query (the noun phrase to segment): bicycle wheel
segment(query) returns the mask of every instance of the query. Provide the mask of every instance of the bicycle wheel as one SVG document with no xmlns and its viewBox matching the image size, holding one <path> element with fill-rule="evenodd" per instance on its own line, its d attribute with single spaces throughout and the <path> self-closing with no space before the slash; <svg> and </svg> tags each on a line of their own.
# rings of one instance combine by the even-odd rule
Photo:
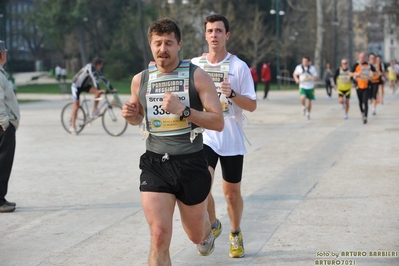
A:
<svg viewBox="0 0 399 266">
<path fill-rule="evenodd" d="M 73 108 L 73 103 L 68 103 L 63 109 L 61 115 L 61 121 L 64 128 L 68 133 L 70 133 L 71 121 L 72 112 Z M 77 133 L 80 133 L 83 129 L 85 125 L 86 119 L 86 115 L 82 107 L 79 107 L 75 123 L 76 125 L 76 129 Z"/>
<path fill-rule="evenodd" d="M 122 135 L 125 131 L 127 127 L 128 123 L 127 122 L 122 116 L 122 109 L 120 106 L 112 104 L 105 110 L 102 116 L 102 123 L 105 130 L 109 135 L 114 136 L 118 136 Z"/>
</svg>

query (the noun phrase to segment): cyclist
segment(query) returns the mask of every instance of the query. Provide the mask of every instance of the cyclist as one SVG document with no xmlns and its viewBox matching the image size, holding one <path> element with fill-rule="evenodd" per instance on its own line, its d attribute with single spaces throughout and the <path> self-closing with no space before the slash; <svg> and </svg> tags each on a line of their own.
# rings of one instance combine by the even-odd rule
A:
<svg viewBox="0 0 399 266">
<path fill-rule="evenodd" d="M 98 99 L 102 93 L 106 92 L 105 90 L 101 90 L 97 79 L 101 79 L 111 91 L 116 92 L 116 91 L 111 84 L 103 75 L 101 71 L 103 64 L 103 59 L 96 57 L 93 61 L 82 68 L 73 78 L 73 82 L 71 87 L 74 103 L 72 114 L 70 133 L 77 136 L 76 129 L 76 124 L 75 124 L 77 113 L 79 106 L 79 96 L 81 92 L 87 92 L 95 94 L 94 109 L 96 111 L 98 104 Z"/>
</svg>

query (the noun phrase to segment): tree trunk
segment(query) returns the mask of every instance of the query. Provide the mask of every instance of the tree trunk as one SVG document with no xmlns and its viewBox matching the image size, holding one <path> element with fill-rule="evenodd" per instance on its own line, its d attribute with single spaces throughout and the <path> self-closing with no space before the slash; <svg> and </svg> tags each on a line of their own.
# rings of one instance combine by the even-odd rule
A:
<svg viewBox="0 0 399 266">
<path fill-rule="evenodd" d="M 82 24 L 81 25 L 81 21 L 77 26 L 77 31 L 80 47 L 80 51 L 82 64 L 83 66 L 87 64 L 88 64 L 88 60 L 86 48 L 85 36 Z"/>
<path fill-rule="evenodd" d="M 147 68 L 147 64 L 149 63 L 149 57 L 147 53 L 147 49 L 146 48 L 148 44 L 147 36 L 145 31 L 144 22 L 141 4 L 141 0 L 137 0 L 138 10 L 138 14 L 140 22 L 140 32 L 142 36 L 143 48 L 143 67 L 144 69 Z"/>
<path fill-rule="evenodd" d="M 314 58 L 314 65 L 316 68 L 318 75 L 319 79 L 321 76 L 321 56 L 323 43 L 323 39 L 324 31 L 323 24 L 324 16 L 323 18 L 322 0 L 316 0 L 317 8 L 317 23 L 316 38 L 316 42 Z"/>
</svg>

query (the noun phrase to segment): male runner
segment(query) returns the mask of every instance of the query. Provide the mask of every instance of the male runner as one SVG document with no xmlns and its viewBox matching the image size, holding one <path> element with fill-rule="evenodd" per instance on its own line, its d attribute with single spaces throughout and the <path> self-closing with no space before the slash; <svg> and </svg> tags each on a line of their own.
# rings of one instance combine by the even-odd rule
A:
<svg viewBox="0 0 399 266">
<path fill-rule="evenodd" d="M 352 85 L 351 79 L 350 72 L 347 59 L 343 59 L 342 58 L 340 67 L 336 70 L 334 77 L 335 84 L 338 91 L 338 100 L 341 105 L 342 103 L 345 108 L 345 112 L 344 119 L 348 119 L 348 114 L 350 98 Z"/>
<path fill-rule="evenodd" d="M 243 165 L 243 158 L 246 151 L 244 141 L 245 136 L 242 129 L 243 109 L 252 112 L 256 109 L 256 96 L 249 68 L 246 64 L 236 56 L 231 54 L 227 51 L 226 44 L 230 37 L 229 24 L 227 18 L 220 14 L 214 14 L 206 17 L 204 25 L 205 29 L 205 38 L 208 44 L 209 53 L 194 59 L 191 61 L 207 71 L 213 79 L 218 88 L 218 92 L 224 115 L 225 126 L 222 132 L 207 130 L 204 133 L 204 150 L 206 154 L 209 165 L 209 170 L 214 178 L 216 165 L 219 159 L 221 165 L 223 180 L 223 189 L 225 198 L 227 202 L 227 208 L 230 220 L 231 231 L 229 236 L 230 240 L 230 257 L 237 258 L 243 257 L 245 252 L 240 225 L 243 211 L 243 200 L 241 194 L 241 185 Z M 208 210 L 214 233 L 216 237 L 220 235 L 222 228 L 220 221 L 216 219 L 214 200 L 211 193 L 209 196 Z"/>
<path fill-rule="evenodd" d="M 352 68 L 352 76 L 356 82 L 357 93 L 359 102 L 359 107 L 361 112 L 363 123 L 365 124 L 367 123 L 368 107 L 368 89 L 370 80 L 372 77 L 375 70 L 374 66 L 370 65 L 366 60 L 366 54 L 362 52 L 359 55 L 359 60 Z"/>
<path fill-rule="evenodd" d="M 307 118 L 310 119 L 311 105 L 311 101 L 315 99 L 314 92 L 314 81 L 317 80 L 317 72 L 314 66 L 312 66 L 309 58 L 305 56 L 302 59 L 302 64 L 298 65 L 295 69 L 293 75 L 296 83 L 299 84 L 300 94 L 300 100 L 302 105 L 303 115 L 306 115 Z"/>
<path fill-rule="evenodd" d="M 150 64 L 149 68 L 134 76 L 132 80 L 130 101 L 125 103 L 122 110 L 123 117 L 132 125 L 139 125 L 144 121 L 144 129 L 147 134 L 146 145 L 146 152 L 140 157 L 140 169 L 142 170 L 140 178 L 140 187 L 143 210 L 151 231 L 151 249 L 149 255 L 149 265 L 171 265 L 169 249 L 172 236 L 173 215 L 176 204 L 179 209 L 183 227 L 190 240 L 196 244 L 199 254 L 205 256 L 211 254 L 214 249 L 214 237 L 206 211 L 207 205 L 206 200 L 211 188 L 211 178 L 203 148 L 202 128 L 221 131 L 224 125 L 222 112 L 215 86 L 210 77 L 206 72 L 187 61 L 179 61 L 178 52 L 182 46 L 180 29 L 176 23 L 165 17 L 153 23 L 148 30 L 148 39 L 155 63 Z"/>
</svg>

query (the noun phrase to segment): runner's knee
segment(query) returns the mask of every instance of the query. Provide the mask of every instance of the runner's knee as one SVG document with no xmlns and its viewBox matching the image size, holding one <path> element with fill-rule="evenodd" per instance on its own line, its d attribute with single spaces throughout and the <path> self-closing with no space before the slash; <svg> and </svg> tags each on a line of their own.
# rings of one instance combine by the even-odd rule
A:
<svg viewBox="0 0 399 266">
<path fill-rule="evenodd" d="M 164 228 L 160 227 L 155 227 L 151 228 L 151 238 L 152 246 L 155 248 L 159 249 L 167 247 L 168 249 L 170 242 L 171 238 L 171 234 L 172 232 Z"/>
</svg>

